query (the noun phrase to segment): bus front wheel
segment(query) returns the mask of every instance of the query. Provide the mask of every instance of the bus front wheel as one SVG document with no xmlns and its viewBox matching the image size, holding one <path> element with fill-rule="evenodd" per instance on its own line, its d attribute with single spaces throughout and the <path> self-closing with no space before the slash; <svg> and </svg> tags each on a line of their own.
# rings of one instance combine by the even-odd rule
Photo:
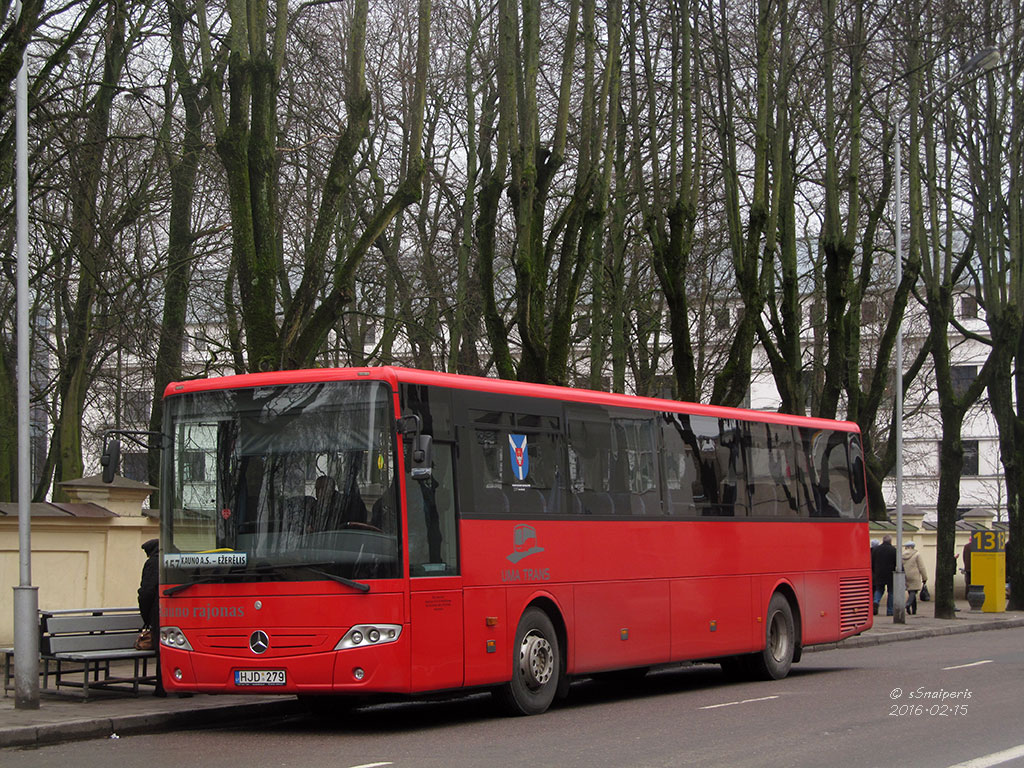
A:
<svg viewBox="0 0 1024 768">
<path fill-rule="evenodd" d="M 549 708 L 555 696 L 562 673 L 562 666 L 558 638 L 553 625 L 546 613 L 538 608 L 532 607 L 525 611 L 519 623 L 513 648 L 512 679 L 498 690 L 499 701 L 510 714 L 529 715 L 541 714 Z"/>
<path fill-rule="evenodd" d="M 787 676 L 794 660 L 797 644 L 794 618 L 790 604 L 784 595 L 776 592 L 772 597 L 768 608 L 766 620 L 766 647 L 762 652 L 753 656 L 753 669 L 758 678 L 779 680 Z"/>
</svg>

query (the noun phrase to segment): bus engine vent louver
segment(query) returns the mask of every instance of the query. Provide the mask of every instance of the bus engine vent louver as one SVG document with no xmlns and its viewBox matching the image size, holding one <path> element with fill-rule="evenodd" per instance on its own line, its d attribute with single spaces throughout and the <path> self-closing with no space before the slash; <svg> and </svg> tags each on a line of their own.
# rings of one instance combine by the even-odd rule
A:
<svg viewBox="0 0 1024 768">
<path fill-rule="evenodd" d="M 840 578 L 839 592 L 840 596 L 840 631 L 842 635 L 857 631 L 867 625 L 871 616 L 872 596 L 870 578 L 865 577 Z"/>
</svg>

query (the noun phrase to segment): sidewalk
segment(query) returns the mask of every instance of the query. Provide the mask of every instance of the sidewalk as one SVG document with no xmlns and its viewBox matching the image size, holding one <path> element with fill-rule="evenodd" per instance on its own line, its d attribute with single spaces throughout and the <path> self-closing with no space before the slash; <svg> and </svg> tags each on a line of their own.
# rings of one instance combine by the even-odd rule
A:
<svg viewBox="0 0 1024 768">
<path fill-rule="evenodd" d="M 87 702 L 70 695 L 43 694 L 39 710 L 17 710 L 14 706 L 14 696 L 0 697 L 0 748 L 37 745 L 66 741 L 103 738 L 147 732 L 177 730 L 285 716 L 301 711 L 296 698 L 289 696 L 220 696 L 198 695 L 187 698 L 158 698 L 148 695 L 134 697 L 96 692 Z M 881 615 L 874 617 L 874 627 L 861 635 L 836 643 L 806 648 L 807 652 L 840 648 L 862 647 L 942 635 L 1024 626 L 1024 613 L 990 613 L 972 612 L 965 601 L 960 601 L 956 620 L 934 619 L 934 603 L 921 603 L 919 615 L 906 617 L 906 624 L 894 624 L 891 617 Z"/>
<path fill-rule="evenodd" d="M 1024 626 L 1024 612 L 991 613 L 973 612 L 965 600 L 957 601 L 957 619 L 951 620 L 934 618 L 934 602 L 919 602 L 918 614 L 905 616 L 905 624 L 895 624 L 891 616 L 884 615 L 885 603 L 883 599 L 881 614 L 873 617 L 874 623 L 871 629 L 862 634 L 837 643 L 818 645 L 806 648 L 805 652 L 828 650 L 839 648 L 856 648 L 937 636 Z"/>
</svg>

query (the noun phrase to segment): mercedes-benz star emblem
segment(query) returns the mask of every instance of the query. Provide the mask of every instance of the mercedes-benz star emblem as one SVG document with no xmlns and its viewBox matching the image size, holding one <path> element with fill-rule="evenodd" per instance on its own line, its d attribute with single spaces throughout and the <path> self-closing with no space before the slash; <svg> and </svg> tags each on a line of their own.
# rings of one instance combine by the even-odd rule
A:
<svg viewBox="0 0 1024 768">
<path fill-rule="evenodd" d="M 249 646 L 254 654 L 264 654 L 269 648 L 269 637 L 263 630 L 258 630 L 253 632 L 249 639 Z"/>
</svg>

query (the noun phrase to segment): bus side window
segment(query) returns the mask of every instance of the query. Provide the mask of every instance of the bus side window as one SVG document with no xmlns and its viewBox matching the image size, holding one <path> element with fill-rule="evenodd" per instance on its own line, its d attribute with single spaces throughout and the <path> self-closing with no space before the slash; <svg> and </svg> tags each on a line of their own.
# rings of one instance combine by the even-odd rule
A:
<svg viewBox="0 0 1024 768">
<path fill-rule="evenodd" d="M 414 480 L 407 471 L 405 478 L 407 501 L 410 576 L 445 576 L 458 574 L 457 533 L 452 455 L 452 445 L 434 442 L 433 449 L 432 476 L 426 480 Z"/>
<path fill-rule="evenodd" d="M 854 433 L 848 436 L 848 448 L 851 498 L 851 517 L 855 519 L 863 519 L 867 513 L 866 499 L 867 491 L 865 477 L 865 466 L 860 438 Z"/>
<path fill-rule="evenodd" d="M 851 467 L 848 460 L 846 433 L 829 430 L 820 430 L 815 436 L 812 454 L 814 460 L 816 504 L 812 508 L 812 515 L 823 517 L 856 517 L 856 512 L 853 508 Z M 859 472 L 863 473 L 862 465 Z"/>
<path fill-rule="evenodd" d="M 666 493 L 666 513 L 672 515 L 692 515 L 696 513 L 694 497 L 703 495 L 700 474 L 697 469 L 696 449 L 696 439 L 688 428 L 685 432 L 679 415 L 665 412 L 662 416 L 662 432 L 664 448 L 664 465 Z"/>
</svg>

